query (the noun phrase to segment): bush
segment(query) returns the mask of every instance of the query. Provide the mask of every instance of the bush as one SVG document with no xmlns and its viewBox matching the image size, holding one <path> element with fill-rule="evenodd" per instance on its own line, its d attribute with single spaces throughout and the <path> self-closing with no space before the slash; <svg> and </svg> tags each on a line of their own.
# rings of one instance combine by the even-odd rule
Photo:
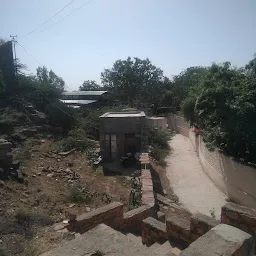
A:
<svg viewBox="0 0 256 256">
<path fill-rule="evenodd" d="M 87 133 L 83 129 L 79 128 L 76 129 L 72 130 L 71 130 L 66 138 L 64 138 L 56 144 L 58 144 L 59 151 L 67 151 L 75 148 L 79 150 L 85 151 L 94 149 L 95 148 L 95 144 L 92 140 L 88 139 Z"/>
<path fill-rule="evenodd" d="M 169 144 L 168 142 L 170 138 L 170 134 L 166 132 L 155 130 L 153 131 L 149 131 L 148 134 L 148 142 L 151 148 L 150 153 L 151 156 L 158 161 L 160 165 L 164 166 L 165 164 L 165 159 L 168 154 L 170 150 Z"/>
<path fill-rule="evenodd" d="M 49 120 L 50 125 L 57 127 L 61 127 L 65 130 L 69 130 L 70 129 L 75 125 L 76 121 L 74 117 L 75 113 L 75 110 L 71 108 L 60 102 L 55 102 L 57 103 L 51 103 L 46 106 L 46 110 L 45 112 Z"/>
</svg>

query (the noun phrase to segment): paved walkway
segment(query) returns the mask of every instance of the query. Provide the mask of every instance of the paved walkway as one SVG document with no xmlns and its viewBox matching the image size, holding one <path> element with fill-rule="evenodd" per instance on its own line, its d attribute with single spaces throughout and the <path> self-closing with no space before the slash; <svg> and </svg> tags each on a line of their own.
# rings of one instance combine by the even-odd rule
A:
<svg viewBox="0 0 256 256">
<path fill-rule="evenodd" d="M 191 143 L 188 138 L 179 134 L 175 134 L 169 143 L 172 149 L 170 155 L 166 158 L 167 163 L 166 174 L 170 182 L 170 186 L 173 188 L 174 192 L 178 197 L 183 206 L 190 210 L 193 213 L 200 212 L 211 217 L 211 212 L 213 212 L 217 219 L 220 219 L 221 208 L 226 202 L 226 197 L 212 182 L 204 172 L 200 163 L 197 155 Z"/>
</svg>

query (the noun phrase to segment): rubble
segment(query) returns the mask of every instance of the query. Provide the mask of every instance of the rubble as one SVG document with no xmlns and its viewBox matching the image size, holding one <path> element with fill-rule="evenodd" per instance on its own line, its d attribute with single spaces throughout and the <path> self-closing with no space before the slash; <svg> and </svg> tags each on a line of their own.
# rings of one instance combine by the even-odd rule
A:
<svg viewBox="0 0 256 256">
<path fill-rule="evenodd" d="M 13 161 L 13 156 L 11 152 L 12 145 L 13 144 L 5 139 L 0 139 L 0 178 L 2 179 L 11 178 L 11 177 L 16 179 L 20 182 L 23 182 L 24 180 L 23 173 L 19 170 L 20 162 L 18 161 Z"/>
</svg>

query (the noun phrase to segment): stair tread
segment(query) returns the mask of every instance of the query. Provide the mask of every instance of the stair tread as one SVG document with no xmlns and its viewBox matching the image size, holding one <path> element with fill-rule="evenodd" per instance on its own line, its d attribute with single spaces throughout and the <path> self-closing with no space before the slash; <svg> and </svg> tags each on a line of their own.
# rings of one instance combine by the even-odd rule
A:
<svg viewBox="0 0 256 256">
<path fill-rule="evenodd" d="M 156 251 L 161 247 L 161 244 L 160 244 L 156 242 L 157 243 L 155 243 L 149 247 L 151 249 L 149 250 Z"/>
<path fill-rule="evenodd" d="M 161 244 L 161 247 L 154 251 L 158 254 L 161 255 L 163 255 L 169 253 L 176 255 L 179 255 L 181 252 L 181 250 L 176 247 L 172 247 L 170 243 L 168 242 L 170 241 L 166 241 L 162 246 Z"/>
<path fill-rule="evenodd" d="M 135 235 L 131 233 L 127 233 L 129 234 L 126 234 L 127 238 L 131 241 L 136 242 L 134 243 L 142 245 L 142 241 L 141 236 L 135 236 Z"/>
</svg>

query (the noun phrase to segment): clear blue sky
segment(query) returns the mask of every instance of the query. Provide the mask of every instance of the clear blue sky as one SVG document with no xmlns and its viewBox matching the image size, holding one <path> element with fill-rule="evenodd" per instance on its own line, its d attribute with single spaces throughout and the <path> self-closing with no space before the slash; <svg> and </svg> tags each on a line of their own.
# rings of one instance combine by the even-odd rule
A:
<svg viewBox="0 0 256 256">
<path fill-rule="evenodd" d="M 115 60 L 130 57 L 149 58 L 153 64 L 163 69 L 166 76 L 170 77 L 179 73 L 187 67 L 198 65 L 209 65 L 213 62 L 231 61 L 233 65 L 240 66 L 246 64 L 253 56 L 256 51 L 256 0 L 105 0 L 92 0 L 78 11 L 60 21 L 64 17 L 86 2 L 88 0 L 77 0 L 51 21 L 29 36 L 18 41 L 43 65 L 52 70 L 64 79 L 69 89 L 76 89 L 85 80 L 95 80 L 100 83 L 100 73 L 105 68 L 110 68 Z M 25 35 L 50 17 L 67 4 L 71 0 L 0 0 L 0 37 L 9 38 L 10 34 L 21 36 Z M 25 53 L 23 49 L 17 46 L 18 57 L 27 65 L 30 72 L 35 73 L 38 63 Z"/>
</svg>

